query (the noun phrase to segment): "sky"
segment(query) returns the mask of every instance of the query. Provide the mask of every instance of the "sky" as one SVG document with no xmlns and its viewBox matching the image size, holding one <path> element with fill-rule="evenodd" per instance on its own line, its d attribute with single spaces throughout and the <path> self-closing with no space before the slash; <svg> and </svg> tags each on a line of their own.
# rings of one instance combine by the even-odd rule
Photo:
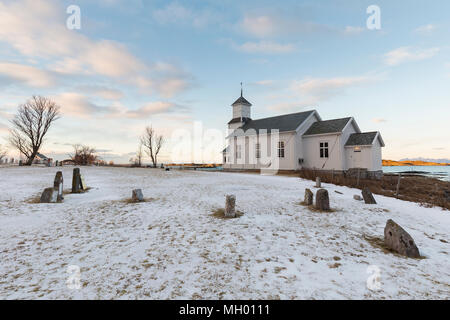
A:
<svg viewBox="0 0 450 320">
<path fill-rule="evenodd" d="M 19 106 L 33 95 L 42 95 L 55 101 L 61 108 L 61 118 L 53 124 L 41 152 L 60 160 L 67 158 L 74 144 L 86 144 L 96 148 L 103 159 L 117 163 L 127 163 L 137 150 L 139 139 L 146 126 L 152 126 L 167 139 L 159 160 L 166 162 L 195 160 L 220 163 L 227 123 L 232 117 L 231 104 L 240 96 L 240 83 L 243 82 L 244 95 L 252 104 L 252 119 L 316 109 L 324 120 L 354 116 L 362 131 L 380 131 L 386 144 L 382 158 L 397 160 L 403 158 L 450 158 L 450 2 L 445 0 L 424 1 L 412 0 L 382 1 L 348 0 L 323 1 L 307 0 L 264 1 L 198 0 L 181 1 L 159 0 L 69 0 L 0 0 L 0 144 L 6 145 L 10 121 Z M 376 4 L 380 10 L 380 29 L 368 28 L 367 21 L 372 15 L 366 8 Z M 74 5 L 80 7 L 80 29 L 67 28 L 74 11 L 67 12 L 68 7 Z M 194 152 L 180 152 L 180 147 Z"/>
</svg>

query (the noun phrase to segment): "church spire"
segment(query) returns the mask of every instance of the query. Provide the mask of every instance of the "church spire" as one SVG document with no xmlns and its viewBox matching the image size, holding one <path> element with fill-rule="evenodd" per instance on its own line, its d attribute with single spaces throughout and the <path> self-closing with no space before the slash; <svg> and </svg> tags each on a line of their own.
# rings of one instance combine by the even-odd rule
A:
<svg viewBox="0 0 450 320">
<path fill-rule="evenodd" d="M 241 94 L 239 98 L 232 104 L 232 106 L 239 105 L 239 104 L 247 106 L 252 106 L 251 103 L 246 100 L 243 96 L 243 82 L 241 82 Z"/>
</svg>

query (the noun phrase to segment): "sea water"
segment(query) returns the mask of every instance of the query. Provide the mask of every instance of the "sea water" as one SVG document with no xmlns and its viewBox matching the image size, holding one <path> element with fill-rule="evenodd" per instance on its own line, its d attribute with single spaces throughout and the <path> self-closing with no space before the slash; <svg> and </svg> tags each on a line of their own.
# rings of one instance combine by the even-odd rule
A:
<svg viewBox="0 0 450 320">
<path fill-rule="evenodd" d="M 450 181 L 450 166 L 388 166 L 383 168 L 383 173 L 398 173 L 411 174 L 415 174 L 432 177 L 442 180 L 446 181 Z"/>
</svg>

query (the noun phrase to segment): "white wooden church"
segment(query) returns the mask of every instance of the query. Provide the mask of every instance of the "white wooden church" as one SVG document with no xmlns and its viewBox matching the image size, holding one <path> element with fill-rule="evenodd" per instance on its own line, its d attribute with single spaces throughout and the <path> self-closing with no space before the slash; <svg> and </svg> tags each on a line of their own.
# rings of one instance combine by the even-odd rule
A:
<svg viewBox="0 0 450 320">
<path fill-rule="evenodd" d="M 370 173 L 374 176 L 382 176 L 382 149 L 385 145 L 379 132 L 362 132 L 354 118 L 350 117 L 340 119 L 322 120 L 318 112 L 314 110 L 255 120 L 251 116 L 251 110 L 252 104 L 244 98 L 241 89 L 241 96 L 232 104 L 233 110 L 233 118 L 228 124 L 229 134 L 227 138 L 227 147 L 223 152 L 224 170 L 255 170 L 268 169 L 297 171 L 303 168 L 322 170 L 331 170 L 347 172 L 357 168 Z"/>
</svg>

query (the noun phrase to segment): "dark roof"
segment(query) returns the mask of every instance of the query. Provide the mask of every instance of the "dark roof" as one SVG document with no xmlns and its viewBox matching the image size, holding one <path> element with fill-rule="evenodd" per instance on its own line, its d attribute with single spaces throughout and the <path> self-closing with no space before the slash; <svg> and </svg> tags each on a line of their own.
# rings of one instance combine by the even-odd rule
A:
<svg viewBox="0 0 450 320">
<path fill-rule="evenodd" d="M 37 153 L 36 156 L 42 160 L 48 160 L 49 158 L 44 155 L 40 153 Z"/>
<path fill-rule="evenodd" d="M 351 134 L 348 140 L 347 141 L 345 146 L 355 146 L 372 145 L 378 133 L 379 132 L 369 132 L 365 133 L 357 133 Z"/>
<path fill-rule="evenodd" d="M 311 135 L 323 134 L 332 133 L 337 133 L 341 132 L 352 118 L 348 117 L 349 118 L 336 119 L 323 121 L 319 121 L 312 124 L 310 128 L 305 132 L 304 136 Z"/>
<path fill-rule="evenodd" d="M 248 101 L 241 95 L 232 105 L 233 106 L 240 104 L 246 105 L 248 106 L 252 106 L 252 104 Z"/>
<path fill-rule="evenodd" d="M 269 131 L 270 130 L 279 130 L 279 132 L 283 132 L 292 131 L 296 130 L 308 117 L 316 111 L 314 110 L 309 111 L 279 116 L 254 120 L 250 120 L 238 129 L 242 129 L 245 132 L 250 129 L 253 129 L 258 132 L 265 129 Z"/>
<path fill-rule="evenodd" d="M 228 124 L 238 123 L 243 122 L 247 122 L 251 120 L 252 119 L 244 117 L 242 118 L 235 118 L 231 120 Z"/>
</svg>

